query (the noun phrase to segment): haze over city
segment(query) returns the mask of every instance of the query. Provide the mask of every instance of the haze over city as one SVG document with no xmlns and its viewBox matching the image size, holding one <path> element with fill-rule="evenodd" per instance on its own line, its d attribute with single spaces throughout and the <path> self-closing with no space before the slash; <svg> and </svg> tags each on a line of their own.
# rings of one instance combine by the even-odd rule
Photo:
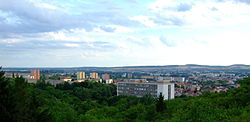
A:
<svg viewBox="0 0 250 122">
<path fill-rule="evenodd" d="M 65 1 L 57 0 L 0 0 L 0 64 L 4 67 L 32 67 L 97 66 L 122 66 L 155 65 L 174 65 L 191 64 L 214 65 L 250 64 L 250 57 L 248 56 L 250 41 L 249 43 L 250 13 L 250 1 L 246 0 L 205 0 L 201 1 L 191 0 L 186 1 L 176 0 L 149 0 L 145 1 L 133 0 L 69 0 Z"/>
</svg>

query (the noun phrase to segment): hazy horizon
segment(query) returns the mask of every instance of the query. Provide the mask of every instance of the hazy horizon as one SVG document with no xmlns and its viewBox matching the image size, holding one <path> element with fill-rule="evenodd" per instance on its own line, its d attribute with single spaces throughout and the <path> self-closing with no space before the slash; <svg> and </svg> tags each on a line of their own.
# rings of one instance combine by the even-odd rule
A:
<svg viewBox="0 0 250 122">
<path fill-rule="evenodd" d="M 225 66 L 236 64 L 243 64 L 250 65 L 250 57 L 248 56 L 250 41 L 250 36 L 249 32 L 250 24 L 250 1 L 242 0 L 207 0 L 201 1 L 191 0 L 187 1 L 175 0 L 150 0 L 146 1 L 132 0 L 99 0 L 70 0 L 66 1 L 56 0 L 14 0 L 8 1 L 4 0 L 0 0 L 0 66 L 5 67 L 94 67 L 140 66 L 174 65 L 197 64 L 202 65 Z"/>
<path fill-rule="evenodd" d="M 183 64 L 177 65 L 179 64 L 175 64 L 171 65 L 128 65 L 112 66 L 63 66 L 49 67 L 43 66 L 45 67 L 39 66 L 41 67 L 37 66 L 32 66 L 34 67 L 30 66 L 32 67 L 27 66 L 19 67 L 6 67 L 0 66 L 0 67 L 5 68 L 73 68 L 88 67 L 98 67 L 96 68 L 101 67 L 105 67 L 109 68 L 116 67 L 138 67 L 136 66 L 141 67 L 142 67 L 146 66 L 144 67 L 157 66 L 176 66 L 174 65 L 181 66 L 195 65 L 202 66 L 230 66 L 241 65 L 250 66 L 250 65 L 244 64 L 239 64 L 223 65 L 210 65 L 194 64 Z"/>
</svg>

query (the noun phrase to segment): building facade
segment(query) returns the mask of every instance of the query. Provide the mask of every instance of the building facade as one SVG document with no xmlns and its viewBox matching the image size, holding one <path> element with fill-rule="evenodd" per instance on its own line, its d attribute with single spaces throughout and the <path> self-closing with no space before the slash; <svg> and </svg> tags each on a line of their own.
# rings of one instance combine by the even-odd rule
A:
<svg viewBox="0 0 250 122">
<path fill-rule="evenodd" d="M 113 83 L 113 79 L 107 79 L 103 81 L 103 83 L 108 84 L 109 84 Z"/>
<path fill-rule="evenodd" d="M 90 78 L 93 79 L 98 79 L 99 77 L 98 78 L 98 73 L 93 72 L 95 73 L 90 73 Z"/>
<path fill-rule="evenodd" d="M 174 99 L 174 95 L 175 91 L 174 89 L 174 85 L 173 83 L 165 82 L 146 83 L 130 82 L 118 82 L 117 85 L 117 95 L 130 95 L 134 96 L 141 97 L 148 94 L 155 98 L 157 98 L 160 94 L 161 92 L 164 97 L 164 100 L 170 99 Z"/>
<path fill-rule="evenodd" d="M 32 70 L 31 73 L 31 77 L 29 78 L 36 80 L 40 80 L 40 70 Z"/>
<path fill-rule="evenodd" d="M 77 80 L 81 80 L 85 79 L 85 72 L 77 72 Z"/>
<path fill-rule="evenodd" d="M 158 77 L 157 80 L 160 81 L 170 81 L 181 82 L 185 82 L 185 77 Z"/>
<path fill-rule="evenodd" d="M 105 73 L 107 74 L 102 74 L 102 79 L 104 80 L 106 80 L 110 79 L 110 74 L 109 74 Z"/>
</svg>

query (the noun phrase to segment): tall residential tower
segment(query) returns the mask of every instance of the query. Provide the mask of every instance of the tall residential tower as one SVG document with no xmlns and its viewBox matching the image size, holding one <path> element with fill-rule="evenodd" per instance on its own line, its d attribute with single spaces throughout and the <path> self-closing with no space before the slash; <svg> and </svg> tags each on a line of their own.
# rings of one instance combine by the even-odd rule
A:
<svg viewBox="0 0 250 122">
<path fill-rule="evenodd" d="M 94 79 L 98 79 L 99 77 L 98 78 L 98 73 L 93 72 L 95 73 L 90 73 L 90 78 Z"/>
<path fill-rule="evenodd" d="M 32 70 L 31 73 L 31 79 L 38 80 L 40 80 L 40 70 Z"/>
<path fill-rule="evenodd" d="M 85 79 L 85 72 L 77 72 L 77 80 L 81 80 Z"/>
</svg>

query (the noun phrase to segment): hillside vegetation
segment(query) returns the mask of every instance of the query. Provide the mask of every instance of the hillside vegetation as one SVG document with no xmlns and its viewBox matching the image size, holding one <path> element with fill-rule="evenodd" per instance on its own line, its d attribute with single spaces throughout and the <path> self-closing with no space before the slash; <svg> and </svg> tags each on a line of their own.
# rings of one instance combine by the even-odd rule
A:
<svg viewBox="0 0 250 122">
<path fill-rule="evenodd" d="M 116 96 L 116 85 L 106 85 L 99 83 L 90 81 L 70 84 L 66 82 L 64 84 L 60 84 L 56 86 L 40 81 L 35 84 L 27 83 L 24 78 L 20 77 L 14 78 L 4 78 L 4 72 L 0 71 L 0 121 L 35 121 L 48 122 L 52 121 L 59 122 L 94 122 L 98 121 L 105 122 L 131 122 L 136 121 L 140 122 L 153 121 L 157 122 L 161 121 L 166 122 L 179 122 L 188 121 L 199 122 L 222 121 L 243 121 L 250 122 L 250 77 L 240 81 L 241 85 L 240 87 L 231 90 L 227 92 L 213 93 L 206 92 L 201 96 L 195 97 L 179 98 L 162 102 L 162 98 L 154 99 L 150 96 L 146 96 L 139 98 L 132 96 Z"/>
</svg>

